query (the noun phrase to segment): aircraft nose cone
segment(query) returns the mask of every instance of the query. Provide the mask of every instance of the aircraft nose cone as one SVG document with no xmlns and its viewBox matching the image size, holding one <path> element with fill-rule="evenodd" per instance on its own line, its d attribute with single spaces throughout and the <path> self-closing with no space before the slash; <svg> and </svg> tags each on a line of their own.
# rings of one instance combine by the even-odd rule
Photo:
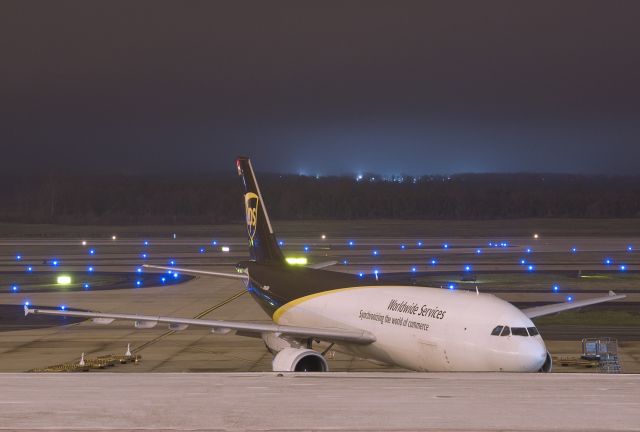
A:
<svg viewBox="0 0 640 432">
<path fill-rule="evenodd" d="M 547 354 L 547 350 L 545 345 L 541 338 L 537 338 L 537 340 L 532 340 L 531 348 L 529 354 L 531 361 L 532 366 L 532 370 L 536 371 L 540 369 L 544 364 L 546 360 Z"/>
</svg>

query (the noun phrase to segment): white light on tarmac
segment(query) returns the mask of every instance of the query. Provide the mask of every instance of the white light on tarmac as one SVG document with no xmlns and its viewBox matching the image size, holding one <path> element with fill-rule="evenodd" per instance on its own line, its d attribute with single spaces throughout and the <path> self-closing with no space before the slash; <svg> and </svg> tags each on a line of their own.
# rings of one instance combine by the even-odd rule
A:
<svg viewBox="0 0 640 432">
<path fill-rule="evenodd" d="M 539 237 L 539 236 L 536 232 L 533 236 L 534 239 L 538 239 Z"/>
<path fill-rule="evenodd" d="M 115 241 L 116 239 L 117 241 L 117 236 L 116 235 L 112 235 L 111 239 Z"/>
<path fill-rule="evenodd" d="M 324 234 L 322 234 L 321 237 L 322 240 L 325 240 L 326 239 L 326 235 Z"/>
<path fill-rule="evenodd" d="M 82 240 L 81 244 L 83 245 L 81 246 L 86 246 L 87 245 L 87 241 L 86 240 Z"/>
<path fill-rule="evenodd" d="M 228 246 L 222 246 L 221 249 L 221 251 L 226 253 L 230 251 L 230 247 Z"/>
</svg>

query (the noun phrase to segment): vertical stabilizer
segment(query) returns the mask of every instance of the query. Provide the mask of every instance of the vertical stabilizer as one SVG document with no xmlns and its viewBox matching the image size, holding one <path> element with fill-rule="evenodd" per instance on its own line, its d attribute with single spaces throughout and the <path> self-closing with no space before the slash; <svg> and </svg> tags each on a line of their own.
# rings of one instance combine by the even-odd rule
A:
<svg viewBox="0 0 640 432">
<path fill-rule="evenodd" d="M 251 259 L 257 262 L 269 262 L 281 264 L 285 263 L 284 257 L 277 243 L 268 214 L 250 159 L 246 157 L 238 157 L 237 162 L 238 173 L 242 178 L 245 191 L 244 197 L 244 201 L 246 216 L 246 225 Z"/>
</svg>

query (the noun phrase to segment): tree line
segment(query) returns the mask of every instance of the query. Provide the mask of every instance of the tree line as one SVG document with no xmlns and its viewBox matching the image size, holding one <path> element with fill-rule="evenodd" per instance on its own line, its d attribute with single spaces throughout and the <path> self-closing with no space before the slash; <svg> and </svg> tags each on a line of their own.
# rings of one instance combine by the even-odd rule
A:
<svg viewBox="0 0 640 432">
<path fill-rule="evenodd" d="M 465 174 L 449 176 L 400 177 L 385 180 L 375 176 L 364 176 L 361 180 L 348 176 L 315 177 L 296 175 L 261 174 L 259 178 L 271 217 L 275 219 L 372 219 L 385 218 L 408 219 L 493 219 L 528 218 L 640 218 L 640 176 L 600 176 L 549 174 Z M 62 174 L 45 176 L 3 176 L 0 191 L 0 222 L 79 224 L 209 224 L 238 222 L 244 218 L 241 183 L 236 175 L 222 175 L 177 177 L 154 175 L 87 175 Z"/>
</svg>

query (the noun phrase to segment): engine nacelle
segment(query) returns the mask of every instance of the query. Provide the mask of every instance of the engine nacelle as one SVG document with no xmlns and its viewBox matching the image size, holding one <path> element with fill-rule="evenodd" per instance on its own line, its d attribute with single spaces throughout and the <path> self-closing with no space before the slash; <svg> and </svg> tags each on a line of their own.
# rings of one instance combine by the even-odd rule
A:
<svg viewBox="0 0 640 432">
<path fill-rule="evenodd" d="M 327 372 L 329 368 L 325 358 L 319 353 L 311 349 L 285 348 L 277 353 L 273 360 L 272 365 L 273 371 L 280 372 Z"/>
<path fill-rule="evenodd" d="M 551 372 L 553 361 L 552 363 L 552 358 L 549 352 L 547 350 L 547 353 L 546 358 L 544 363 L 540 369 L 539 372 L 543 373 L 547 373 Z"/>
</svg>

